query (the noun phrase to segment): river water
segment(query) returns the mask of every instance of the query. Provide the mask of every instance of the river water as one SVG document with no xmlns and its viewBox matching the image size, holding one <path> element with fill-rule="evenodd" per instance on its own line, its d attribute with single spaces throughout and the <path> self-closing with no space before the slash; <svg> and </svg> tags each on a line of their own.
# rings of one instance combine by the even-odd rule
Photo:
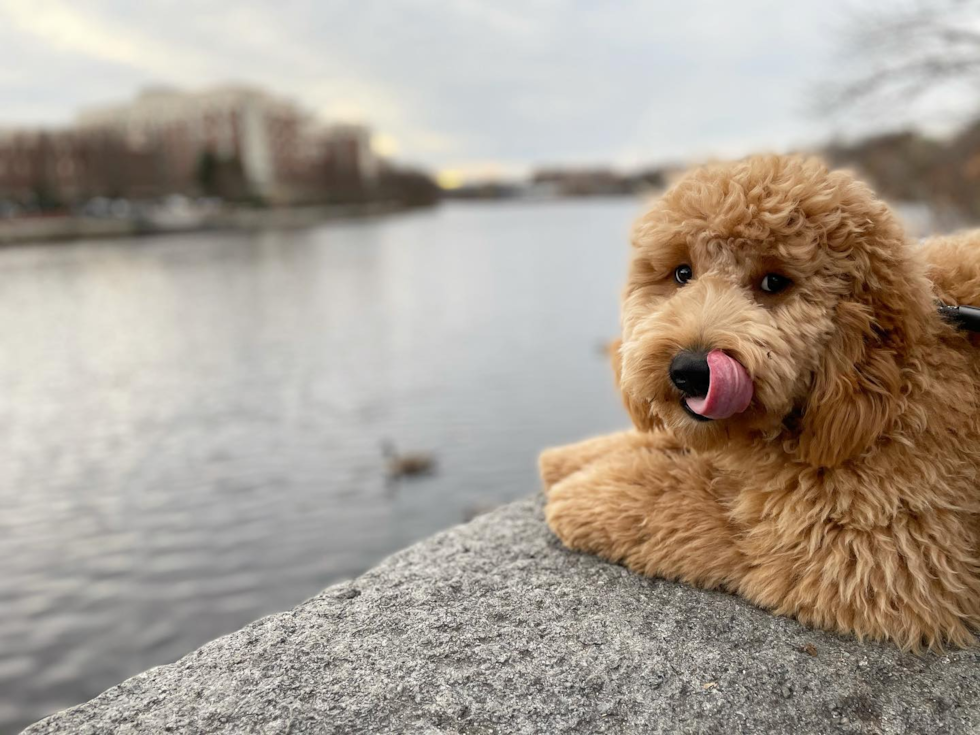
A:
<svg viewBox="0 0 980 735">
<path fill-rule="evenodd" d="M 88 699 L 132 674 L 172 660 L 267 613 L 289 608 L 334 582 L 358 574 L 390 553 L 479 511 L 537 491 L 535 459 L 540 448 L 627 425 L 600 346 L 617 332 L 617 295 L 625 273 L 628 228 L 642 204 L 629 198 L 542 203 L 473 203 L 284 232 L 188 235 L 0 250 L 0 732 L 12 731 L 54 710 Z M 435 476 L 387 483 L 380 445 L 387 439 L 403 450 L 431 451 L 439 463 Z"/>
</svg>

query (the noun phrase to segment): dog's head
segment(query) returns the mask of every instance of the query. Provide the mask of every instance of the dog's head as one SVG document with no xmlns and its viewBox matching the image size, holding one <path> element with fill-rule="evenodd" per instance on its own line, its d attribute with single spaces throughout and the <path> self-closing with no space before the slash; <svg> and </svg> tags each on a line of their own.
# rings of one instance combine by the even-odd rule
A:
<svg viewBox="0 0 980 735">
<path fill-rule="evenodd" d="M 706 449 L 737 437 L 779 439 L 805 462 L 831 467 L 863 452 L 888 428 L 902 406 L 902 363 L 908 347 L 926 327 L 932 306 L 922 271 L 910 256 L 901 228 L 887 207 L 846 172 L 830 172 L 816 159 L 768 156 L 697 169 L 671 188 L 634 227 L 631 269 L 623 296 L 622 343 L 616 360 L 623 397 L 638 429 L 666 426 L 693 447 Z"/>
</svg>

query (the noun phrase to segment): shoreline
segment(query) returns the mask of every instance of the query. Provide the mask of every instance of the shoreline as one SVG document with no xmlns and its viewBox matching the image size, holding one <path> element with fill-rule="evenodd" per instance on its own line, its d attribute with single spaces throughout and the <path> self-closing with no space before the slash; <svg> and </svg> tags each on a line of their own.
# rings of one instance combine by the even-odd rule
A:
<svg viewBox="0 0 980 735">
<path fill-rule="evenodd" d="M 100 239 L 138 237 L 208 231 L 257 231 L 267 229 L 289 229 L 311 227 L 323 222 L 374 216 L 406 211 L 416 207 L 395 201 L 385 201 L 360 204 L 291 206 L 259 209 L 239 208 L 197 213 L 179 220 L 169 221 L 140 216 L 123 218 L 77 216 L 73 215 L 0 220 L 0 247 L 21 245 L 66 243 L 84 239 Z"/>
</svg>

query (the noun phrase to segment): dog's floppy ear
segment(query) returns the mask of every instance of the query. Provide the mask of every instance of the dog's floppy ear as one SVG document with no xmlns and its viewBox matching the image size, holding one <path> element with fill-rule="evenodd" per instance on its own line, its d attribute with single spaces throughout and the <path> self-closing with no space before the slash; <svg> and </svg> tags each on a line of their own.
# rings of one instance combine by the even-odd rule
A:
<svg viewBox="0 0 980 735">
<path fill-rule="evenodd" d="M 651 414 L 649 403 L 636 401 L 627 392 L 623 390 L 621 385 L 622 365 L 622 339 L 615 339 L 609 343 L 607 348 L 611 359 L 615 380 L 616 387 L 620 390 L 623 402 L 636 428 L 640 431 L 650 431 L 661 426 L 661 421 Z"/>
<path fill-rule="evenodd" d="M 852 266 L 847 276 L 850 293 L 837 304 L 834 316 L 834 334 L 815 373 L 802 417 L 799 451 L 801 458 L 814 466 L 834 467 L 870 448 L 891 425 L 903 406 L 902 367 L 910 351 L 928 328 L 928 319 L 932 312 L 928 281 L 909 249 L 902 230 L 888 208 L 860 184 L 849 187 L 850 201 L 844 203 L 845 216 L 837 233 L 838 242 L 830 246 Z"/>
<path fill-rule="evenodd" d="M 804 410 L 799 446 L 801 457 L 811 465 L 823 467 L 834 467 L 868 449 L 891 425 L 899 405 L 901 374 L 895 353 L 884 345 L 876 329 L 873 315 L 862 305 L 852 302 L 841 302 L 836 311 L 836 329 L 835 336 L 825 353 L 812 385 Z"/>
</svg>

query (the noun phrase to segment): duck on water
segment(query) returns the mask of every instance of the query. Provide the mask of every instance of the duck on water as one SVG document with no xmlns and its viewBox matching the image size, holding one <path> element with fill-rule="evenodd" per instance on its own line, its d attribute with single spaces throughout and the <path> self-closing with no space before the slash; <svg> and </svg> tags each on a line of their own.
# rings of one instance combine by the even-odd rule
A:
<svg viewBox="0 0 980 735">
<path fill-rule="evenodd" d="M 391 479 L 419 476 L 433 474 L 436 468 L 436 462 L 434 457 L 431 453 L 419 452 L 399 453 L 391 440 L 384 440 L 382 444 L 382 451 L 385 458 L 387 475 Z"/>
</svg>

